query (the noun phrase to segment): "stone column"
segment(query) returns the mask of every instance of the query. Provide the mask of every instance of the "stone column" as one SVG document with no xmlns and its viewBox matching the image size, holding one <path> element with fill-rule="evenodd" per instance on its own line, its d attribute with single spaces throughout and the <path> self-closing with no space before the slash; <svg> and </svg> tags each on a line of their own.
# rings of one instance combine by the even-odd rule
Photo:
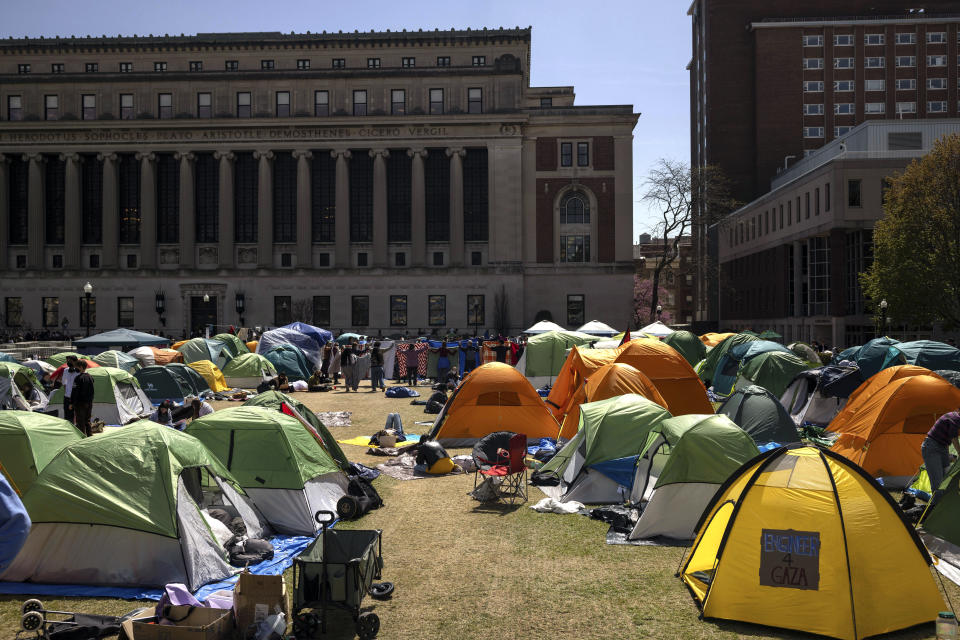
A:
<svg viewBox="0 0 960 640">
<path fill-rule="evenodd" d="M 450 238 L 449 242 L 450 252 L 450 266 L 462 266 L 464 259 L 463 184 L 463 176 L 462 159 L 466 153 L 463 148 L 449 148 L 445 151 L 450 158 L 450 222 L 449 226 Z"/>
<path fill-rule="evenodd" d="M 350 226 L 349 171 L 348 160 L 352 153 L 348 150 L 332 150 L 330 156 L 336 159 L 336 192 L 335 237 L 336 244 L 335 251 L 335 267 L 340 268 L 350 267 Z"/>
<path fill-rule="evenodd" d="M 45 159 L 41 153 L 30 153 L 24 155 L 24 160 L 29 161 L 28 188 L 28 269 L 44 269 L 45 223 L 45 210 L 44 169 Z"/>
<path fill-rule="evenodd" d="M 0 272 L 8 269 L 9 265 L 8 257 L 9 237 L 9 183 L 8 158 L 4 154 L 0 153 L 0 257 Z"/>
<path fill-rule="evenodd" d="M 368 154 L 374 158 L 373 177 L 373 265 L 377 267 L 387 266 L 388 260 L 387 237 L 387 174 L 386 159 L 389 155 L 389 150 L 383 149 L 371 149 Z"/>
<path fill-rule="evenodd" d="M 406 151 L 412 159 L 411 173 L 411 266 L 424 266 L 426 258 L 425 225 L 425 184 L 424 159 L 428 153 L 425 148 L 413 148 Z"/>
<path fill-rule="evenodd" d="M 258 184 L 258 266 L 262 268 L 270 268 L 273 264 L 273 185 L 272 160 L 274 156 L 273 151 L 254 151 L 254 158 L 259 159 Z"/>
<path fill-rule="evenodd" d="M 176 152 L 174 157 L 180 162 L 179 197 L 179 210 L 180 218 L 179 231 L 180 243 L 179 260 L 181 268 L 192 268 L 195 264 L 195 243 L 196 233 L 195 210 L 194 153 L 186 151 Z"/>
<path fill-rule="evenodd" d="M 116 268 L 118 264 L 118 226 L 119 222 L 118 201 L 118 168 L 117 163 L 118 157 L 115 152 L 102 152 L 97 155 L 97 159 L 103 162 L 102 171 L 102 249 L 101 264 L 102 268 Z"/>
<path fill-rule="evenodd" d="M 235 212 L 234 167 L 235 154 L 230 151 L 215 151 L 213 157 L 219 161 L 218 206 L 218 260 L 221 267 L 233 267 L 235 263 L 234 241 L 235 237 Z"/>
<path fill-rule="evenodd" d="M 803 278 L 802 273 L 802 249 L 800 241 L 793 241 L 793 263 L 794 297 L 794 318 L 799 318 L 804 316 L 803 309 L 803 298 L 802 294 L 803 290 L 802 285 Z M 799 340 L 806 340 L 805 336 L 801 336 Z"/>
<path fill-rule="evenodd" d="M 65 190 L 64 267 L 69 270 L 78 269 L 81 265 L 81 249 L 82 233 L 81 218 L 82 214 L 81 205 L 81 188 L 80 157 L 77 152 L 60 154 L 59 159 L 65 163 Z"/>
<path fill-rule="evenodd" d="M 296 227 L 297 249 L 297 267 L 302 268 L 310 268 L 312 264 L 312 216 L 311 161 L 313 154 L 308 150 L 295 150 L 292 154 L 297 160 L 297 222 Z"/>
<path fill-rule="evenodd" d="M 143 268 L 155 268 L 157 263 L 156 257 L 157 233 L 157 200 L 156 177 L 156 154 L 152 152 L 138 152 L 135 157 L 141 162 L 140 173 L 140 206 L 141 210 L 140 249 L 140 263 Z"/>
</svg>

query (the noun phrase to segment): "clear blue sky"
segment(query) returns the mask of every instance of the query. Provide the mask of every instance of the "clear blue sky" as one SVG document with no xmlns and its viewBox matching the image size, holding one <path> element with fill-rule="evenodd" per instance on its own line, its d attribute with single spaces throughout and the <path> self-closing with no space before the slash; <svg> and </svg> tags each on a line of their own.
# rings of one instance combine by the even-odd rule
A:
<svg viewBox="0 0 960 640">
<path fill-rule="evenodd" d="M 117 35 L 235 31 L 304 31 L 433 29 L 532 26 L 532 82 L 535 86 L 574 85 L 577 105 L 606 104 L 631 104 L 641 116 L 634 132 L 634 239 L 651 225 L 647 211 L 640 204 L 643 176 L 658 157 L 689 161 L 689 92 L 686 65 L 690 57 L 690 25 L 686 12 L 689 2 L 637 0 L 482 0 L 468 3 L 461 0 L 399 2 L 395 0 L 369 0 L 362 2 L 336 2 L 329 0 L 163 0 L 159 1 L 119 0 L 34 0 L 27 2 L 1 1 L 0 36 Z"/>
</svg>

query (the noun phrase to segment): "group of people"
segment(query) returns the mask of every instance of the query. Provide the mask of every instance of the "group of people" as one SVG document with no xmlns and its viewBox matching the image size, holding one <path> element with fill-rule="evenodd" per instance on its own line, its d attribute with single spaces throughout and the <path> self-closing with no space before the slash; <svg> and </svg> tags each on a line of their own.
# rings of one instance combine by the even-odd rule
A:
<svg viewBox="0 0 960 640">
<path fill-rule="evenodd" d="M 181 430 L 191 421 L 214 412 L 213 406 L 198 397 L 191 396 L 186 398 L 183 407 L 177 407 L 169 400 L 162 401 L 150 416 L 150 420 L 159 424 Z"/>
<path fill-rule="evenodd" d="M 63 387 L 64 397 L 64 418 L 75 425 L 86 436 L 92 435 L 91 425 L 92 409 L 94 397 L 94 379 L 87 371 L 88 365 L 87 361 L 72 355 L 66 358 L 65 368 L 62 372 L 58 384 Z M 28 395 L 28 402 L 33 402 Z"/>
</svg>

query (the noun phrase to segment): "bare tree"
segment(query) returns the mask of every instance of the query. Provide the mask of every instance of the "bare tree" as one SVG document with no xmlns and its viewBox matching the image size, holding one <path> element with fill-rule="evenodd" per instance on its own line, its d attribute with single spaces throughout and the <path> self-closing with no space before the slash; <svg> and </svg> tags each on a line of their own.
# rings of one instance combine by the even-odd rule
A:
<svg viewBox="0 0 960 640">
<path fill-rule="evenodd" d="M 312 323 L 312 301 L 305 298 L 301 298 L 293 301 L 291 310 L 292 316 L 292 320 L 302 322 L 308 324 Z"/>
</svg>

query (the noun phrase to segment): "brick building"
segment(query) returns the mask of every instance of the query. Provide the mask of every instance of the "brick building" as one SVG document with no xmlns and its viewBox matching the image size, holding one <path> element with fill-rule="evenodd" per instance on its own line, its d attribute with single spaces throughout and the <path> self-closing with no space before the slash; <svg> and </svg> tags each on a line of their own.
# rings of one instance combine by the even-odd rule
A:
<svg viewBox="0 0 960 640">
<path fill-rule="evenodd" d="M 694 258 L 692 240 L 690 236 L 681 236 L 678 255 L 661 273 L 660 286 L 666 293 L 666 298 L 659 301 L 664 313 L 669 314 L 671 326 L 691 326 L 694 320 L 695 306 L 695 290 L 696 262 Z M 638 243 L 634 245 L 634 261 L 637 275 L 643 280 L 651 281 L 658 261 L 664 252 L 662 238 L 653 238 L 648 234 L 640 234 Z"/>
</svg>

